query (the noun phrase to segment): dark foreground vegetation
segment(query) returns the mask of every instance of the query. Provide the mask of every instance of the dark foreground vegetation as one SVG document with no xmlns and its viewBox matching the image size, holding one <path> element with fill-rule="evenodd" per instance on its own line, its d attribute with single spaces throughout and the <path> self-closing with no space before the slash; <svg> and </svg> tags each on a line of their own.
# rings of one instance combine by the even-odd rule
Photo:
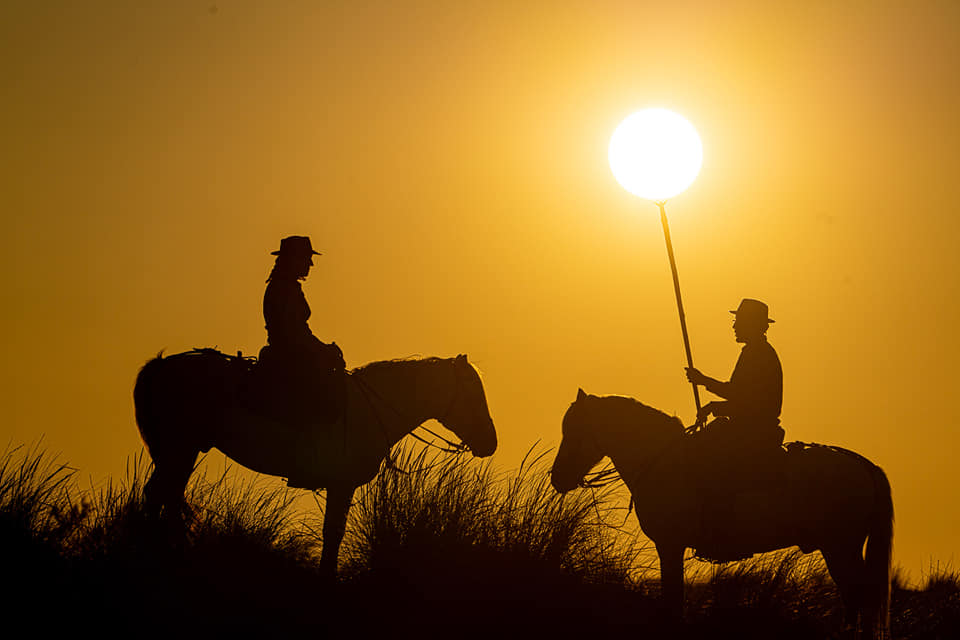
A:
<svg viewBox="0 0 960 640">
<path fill-rule="evenodd" d="M 324 584 L 318 576 L 322 497 L 316 496 L 317 509 L 296 508 L 304 492 L 288 491 L 273 482 L 196 474 L 187 492 L 191 512 L 186 530 L 147 519 L 142 506 L 142 488 L 150 469 L 142 457 L 132 461 L 123 482 L 80 492 L 74 470 L 37 448 L 7 449 L 0 459 L 0 559 L 3 569 L 0 609 L 7 629 L 22 628 L 26 637 L 80 636 L 87 631 L 99 637 L 264 637 L 329 636 L 411 638 L 610 637 L 624 633 L 634 638 L 840 638 L 844 633 L 838 595 L 817 554 L 766 554 L 751 561 L 705 569 L 689 564 L 686 615 L 682 629 L 673 628 L 660 613 L 653 551 L 622 525 L 626 515 L 622 499 L 609 492 L 578 491 L 561 498 L 549 485 L 547 456 L 531 457 L 516 472 L 502 473 L 474 458 L 401 449 L 395 466 L 357 493 L 341 557 L 341 576 L 337 584 Z M 892 611 L 893 638 L 960 638 L 960 575 L 949 570 L 933 571 L 918 589 L 894 580 Z"/>
</svg>

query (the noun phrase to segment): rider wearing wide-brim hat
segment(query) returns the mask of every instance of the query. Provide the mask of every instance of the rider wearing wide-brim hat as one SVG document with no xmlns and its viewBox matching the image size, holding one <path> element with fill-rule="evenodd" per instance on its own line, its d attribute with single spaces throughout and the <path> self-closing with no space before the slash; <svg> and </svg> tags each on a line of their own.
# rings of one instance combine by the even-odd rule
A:
<svg viewBox="0 0 960 640">
<path fill-rule="evenodd" d="M 281 413 L 297 423 L 328 422 L 337 417 L 336 403 L 330 392 L 332 378 L 343 371 L 345 366 L 342 353 L 335 343 L 327 344 L 319 340 L 310 329 L 308 322 L 312 314 L 302 289 L 301 280 L 305 279 L 313 265 L 313 257 L 321 254 L 313 249 L 310 238 L 305 236 L 290 236 L 282 239 L 279 250 L 270 253 L 276 257 L 263 298 L 263 313 L 269 344 L 261 350 L 260 359 L 275 378 L 281 379 L 287 391 L 286 404 Z"/>
<path fill-rule="evenodd" d="M 693 367 L 687 368 L 687 378 L 692 383 L 703 387 L 724 400 L 708 402 L 698 413 L 698 423 L 703 423 L 711 414 L 717 418 L 700 430 L 691 441 L 690 453 L 695 457 L 692 473 L 701 498 L 704 518 L 703 538 L 698 545 L 698 554 L 713 558 L 732 559 L 740 557 L 738 547 L 728 538 L 729 530 L 714 524 L 725 522 L 730 513 L 729 500 L 734 493 L 772 480 L 776 473 L 784 432 L 779 423 L 782 401 L 782 367 L 776 352 L 765 336 L 774 320 L 770 319 L 767 305 L 759 300 L 745 298 L 732 312 L 735 317 L 733 326 L 736 341 L 744 345 L 729 381 L 724 382 L 705 375 Z"/>
<path fill-rule="evenodd" d="M 300 281 L 306 278 L 310 269 L 314 265 L 313 256 L 321 254 L 313 249 L 309 238 L 304 236 L 291 236 L 283 239 L 279 250 L 273 251 L 271 255 L 277 256 L 274 266 L 267 280 L 268 285 L 263 298 L 263 313 L 268 334 L 268 344 L 279 349 L 298 347 L 303 348 L 304 344 L 317 340 L 308 326 L 311 311 L 303 293 Z"/>
<path fill-rule="evenodd" d="M 776 352 L 766 337 L 767 329 L 775 321 L 769 318 L 767 305 L 759 300 L 746 298 L 742 300 L 737 309 L 730 312 L 736 316 L 733 326 L 736 341 L 744 345 L 729 381 L 725 382 L 709 377 L 692 367 L 687 369 L 687 378 L 692 383 L 700 385 L 725 400 L 710 402 L 702 408 L 698 419 L 702 421 L 710 415 L 729 418 L 738 428 L 750 431 L 758 437 L 778 438 L 782 442 L 783 433 L 779 426 L 779 420 L 782 404 L 782 367 Z"/>
</svg>

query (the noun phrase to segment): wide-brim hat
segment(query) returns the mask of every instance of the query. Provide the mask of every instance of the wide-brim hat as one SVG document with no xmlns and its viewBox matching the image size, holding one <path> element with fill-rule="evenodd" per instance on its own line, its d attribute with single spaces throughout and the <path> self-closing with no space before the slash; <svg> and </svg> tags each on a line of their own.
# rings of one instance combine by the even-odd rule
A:
<svg viewBox="0 0 960 640">
<path fill-rule="evenodd" d="M 751 321 L 772 323 L 776 322 L 768 317 L 768 306 L 763 302 L 753 299 L 743 299 L 740 303 L 739 307 L 735 310 L 731 310 L 730 313 L 734 314 L 738 317 L 742 317 Z"/>
<path fill-rule="evenodd" d="M 271 252 L 271 255 L 323 255 L 319 252 L 313 250 L 310 238 L 306 236 L 289 236 L 281 240 L 281 244 L 279 250 Z"/>
</svg>

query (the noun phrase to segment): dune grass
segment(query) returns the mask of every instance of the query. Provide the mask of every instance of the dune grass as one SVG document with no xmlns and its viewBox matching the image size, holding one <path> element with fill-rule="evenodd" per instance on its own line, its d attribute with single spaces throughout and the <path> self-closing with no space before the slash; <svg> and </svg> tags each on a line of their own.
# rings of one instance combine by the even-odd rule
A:
<svg viewBox="0 0 960 640">
<path fill-rule="evenodd" d="M 0 457 L 0 536 L 7 609 L 36 622 L 47 635 L 74 633 L 88 625 L 101 635 L 122 635 L 136 627 L 141 635 L 191 637 L 231 634 L 389 634 L 400 637 L 561 635 L 567 637 L 623 632 L 635 637 L 833 638 L 843 634 L 841 602 L 819 555 L 790 550 L 724 566 L 687 565 L 686 623 L 678 630 L 662 618 L 651 544 L 625 522 L 624 499 L 616 487 L 558 495 L 549 484 L 550 451 L 533 449 L 518 469 L 505 473 L 486 460 L 405 446 L 395 450 L 395 468 L 384 468 L 374 481 L 357 491 L 341 556 L 341 581 L 334 586 L 322 583 L 317 568 L 321 509 L 298 509 L 305 492 L 289 491 L 276 481 L 226 469 L 215 473 L 200 466 L 185 495 L 190 511 L 185 527 L 150 519 L 143 509 L 143 487 L 151 469 L 142 453 L 131 460 L 124 478 L 81 491 L 74 470 L 38 446 L 8 448 Z M 901 572 L 894 577 L 892 610 L 894 639 L 960 638 L 960 574 L 949 567 L 933 567 L 918 587 L 907 586 Z"/>
<path fill-rule="evenodd" d="M 531 633 L 538 636 L 556 627 L 568 634 L 591 633 L 600 625 L 625 625 L 652 603 L 634 598 L 640 587 L 636 560 L 650 545 L 619 531 L 624 515 L 609 492 L 577 492 L 563 496 L 556 493 L 549 482 L 550 451 L 532 449 L 516 471 L 500 471 L 488 460 L 479 460 L 468 455 L 446 455 L 423 448 L 398 448 L 395 469 L 384 469 L 374 481 L 357 491 L 342 554 L 343 573 L 357 592 L 375 592 L 386 615 L 401 622 L 398 632 L 415 634 L 416 626 L 407 626 L 405 613 L 430 604 L 430 616 L 437 625 L 454 625 L 469 618 L 471 632 L 484 636 L 509 628 L 511 637 Z"/>
<path fill-rule="evenodd" d="M 560 573 L 589 582 L 629 582 L 635 572 L 634 557 L 647 546 L 626 544 L 617 525 L 614 503 L 606 493 L 575 492 L 562 497 L 550 486 L 548 450 L 531 450 L 514 473 L 499 472 L 489 460 L 481 461 L 466 454 L 450 455 L 422 448 L 399 448 L 394 468 L 385 469 L 375 480 L 358 490 L 351 513 L 349 532 L 342 554 L 345 572 L 376 571 L 404 564 L 404 570 L 417 573 L 443 572 L 452 564 L 478 562 L 475 571 L 496 571 L 491 563 L 508 562 L 514 569 L 538 567 L 547 572 Z"/>
<path fill-rule="evenodd" d="M 803 554 L 797 548 L 761 555 L 739 562 L 705 567 L 701 563 L 687 571 L 686 608 L 693 637 L 710 637 L 710 632 L 722 630 L 742 638 L 828 638 L 843 627 L 843 613 L 838 591 L 829 576 L 820 554 Z"/>
<path fill-rule="evenodd" d="M 25 619 L 42 622 L 44 634 L 74 633 L 90 620 L 101 637 L 107 631 L 150 622 L 147 635 L 182 634 L 185 623 L 198 635 L 203 628 L 225 630 L 277 629 L 275 620 L 264 612 L 286 611 L 291 600 L 286 589 L 306 593 L 316 580 L 315 514 L 302 514 L 293 507 L 295 493 L 257 476 L 237 477 L 227 469 L 216 475 L 200 467 L 186 490 L 190 514 L 184 527 L 153 519 L 145 512 L 143 488 L 151 469 L 142 453 L 130 460 L 124 478 L 81 491 L 74 470 L 37 446 L 10 448 L 0 458 L 0 537 L 4 570 L 4 605 Z M 302 621 L 288 616 L 296 629 Z"/>
<path fill-rule="evenodd" d="M 894 617 L 894 637 L 920 640 L 935 639 L 960 638 L 960 572 L 953 569 L 951 565 L 944 566 L 934 563 L 916 588 L 911 588 L 895 575 L 892 594 L 892 609 Z"/>
<path fill-rule="evenodd" d="M 4 547 L 23 545 L 30 547 L 57 548 L 81 518 L 78 505 L 72 500 L 72 492 L 76 471 L 41 448 L 41 442 L 29 447 L 23 445 L 7 448 L 0 457 L 0 533 Z"/>
</svg>

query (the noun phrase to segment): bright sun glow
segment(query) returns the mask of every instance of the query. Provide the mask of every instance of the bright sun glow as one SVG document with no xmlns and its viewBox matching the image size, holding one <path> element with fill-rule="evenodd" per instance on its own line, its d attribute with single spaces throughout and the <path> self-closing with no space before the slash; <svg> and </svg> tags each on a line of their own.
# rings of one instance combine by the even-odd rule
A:
<svg viewBox="0 0 960 640">
<path fill-rule="evenodd" d="M 649 108 L 630 115 L 617 127 L 611 138 L 608 155 L 613 174 L 623 187 L 637 196 L 656 201 L 665 200 L 684 191 L 696 179 L 702 163 L 702 146 L 695 128 L 682 116 L 662 108 Z"/>
</svg>

